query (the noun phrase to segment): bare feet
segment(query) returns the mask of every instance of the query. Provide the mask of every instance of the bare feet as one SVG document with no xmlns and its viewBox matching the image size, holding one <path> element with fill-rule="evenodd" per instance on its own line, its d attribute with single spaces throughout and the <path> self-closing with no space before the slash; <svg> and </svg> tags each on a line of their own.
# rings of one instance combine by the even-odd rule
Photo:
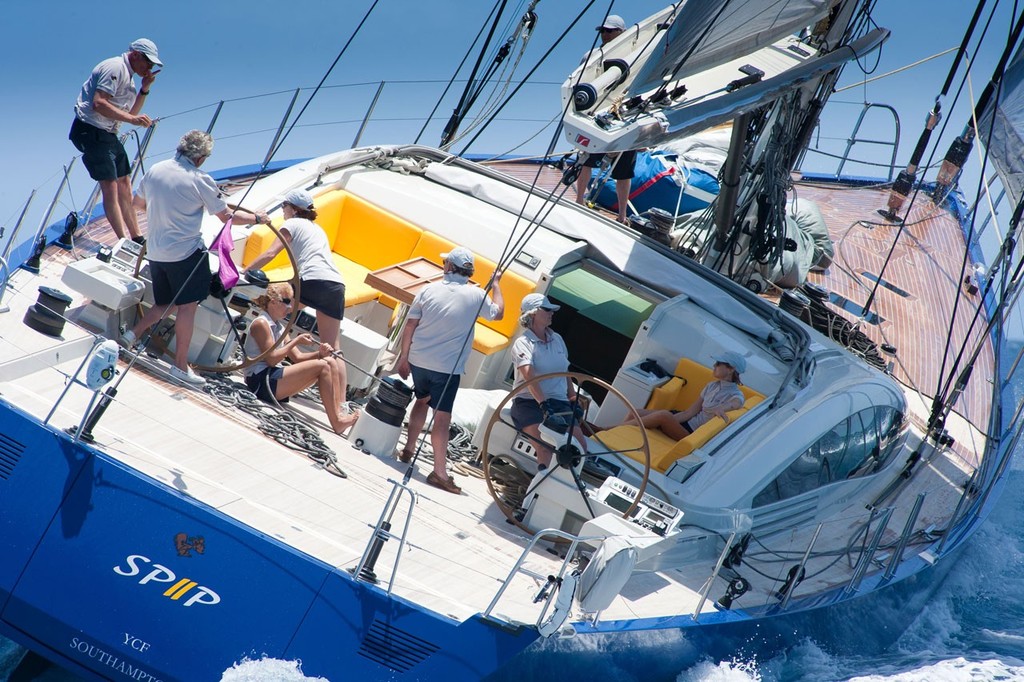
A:
<svg viewBox="0 0 1024 682">
<path fill-rule="evenodd" d="M 346 430 L 356 423 L 360 414 L 359 412 L 353 412 L 351 413 L 343 413 L 338 416 L 335 429 L 335 433 L 338 435 L 342 435 Z"/>
</svg>

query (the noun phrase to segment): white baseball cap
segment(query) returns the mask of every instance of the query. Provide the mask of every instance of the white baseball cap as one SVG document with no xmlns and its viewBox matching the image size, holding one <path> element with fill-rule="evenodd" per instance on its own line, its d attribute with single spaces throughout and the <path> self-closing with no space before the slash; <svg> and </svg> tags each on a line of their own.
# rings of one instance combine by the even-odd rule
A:
<svg viewBox="0 0 1024 682">
<path fill-rule="evenodd" d="M 524 297 L 521 303 L 521 313 L 525 314 L 540 309 L 551 311 L 556 311 L 560 309 L 560 306 L 551 302 L 545 295 L 538 293 L 531 293 Z"/>
<path fill-rule="evenodd" d="M 717 362 L 721 362 L 731 366 L 739 373 L 742 374 L 746 369 L 746 361 L 744 357 L 737 353 L 732 351 L 726 351 L 713 354 L 713 359 Z"/>
<path fill-rule="evenodd" d="M 623 18 L 617 15 L 608 15 L 602 24 L 595 29 L 598 30 L 625 30 L 625 24 Z"/>
<path fill-rule="evenodd" d="M 450 252 L 440 254 L 443 260 L 462 269 L 470 269 L 474 267 L 474 256 L 470 250 L 461 246 L 453 248 Z"/>
<path fill-rule="evenodd" d="M 159 59 L 157 47 L 153 41 L 145 38 L 140 38 L 131 43 L 129 50 L 139 52 L 146 56 L 155 66 L 163 66 L 163 63 Z"/>
<path fill-rule="evenodd" d="M 284 196 L 283 201 L 296 207 L 304 209 L 312 209 L 314 205 L 312 196 L 307 191 L 299 189 L 293 189 Z"/>
</svg>

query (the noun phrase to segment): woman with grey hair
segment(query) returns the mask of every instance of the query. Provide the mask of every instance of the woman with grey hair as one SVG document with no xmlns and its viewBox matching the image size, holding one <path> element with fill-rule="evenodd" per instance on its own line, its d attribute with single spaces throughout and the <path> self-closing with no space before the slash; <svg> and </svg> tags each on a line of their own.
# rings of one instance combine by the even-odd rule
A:
<svg viewBox="0 0 1024 682">
<path fill-rule="evenodd" d="M 511 409 L 511 417 L 516 428 L 531 436 L 537 449 L 538 471 L 549 467 L 553 452 L 542 443 L 539 427 L 542 423 L 557 432 L 566 433 L 572 424 L 572 432 L 583 452 L 587 452 L 587 442 L 581 427 L 583 414 L 574 385 L 569 377 L 554 377 L 534 383 L 514 398 Z M 512 355 L 515 367 L 514 391 L 537 375 L 569 371 L 568 350 L 562 337 L 550 328 L 554 312 L 561 308 L 539 293 L 532 293 L 522 299 L 520 323 L 526 330 L 512 345 Z"/>
<path fill-rule="evenodd" d="M 135 209 L 146 211 L 148 224 L 147 258 L 150 266 L 154 304 L 136 324 L 122 336 L 122 344 L 131 347 L 152 326 L 169 314 L 175 314 L 175 358 L 169 374 L 174 378 L 193 385 L 202 385 L 206 381 L 194 373 L 188 364 L 188 355 L 198 303 L 208 297 L 212 278 L 206 245 L 203 240 L 201 228 L 204 212 L 212 213 L 225 223 L 233 217 L 235 222 L 256 224 L 268 221 L 266 214 L 239 210 L 232 212 L 225 203 L 215 179 L 198 169 L 212 151 L 213 141 L 208 133 L 192 129 L 179 140 L 176 157 L 155 164 L 141 181 L 133 202 Z"/>
</svg>

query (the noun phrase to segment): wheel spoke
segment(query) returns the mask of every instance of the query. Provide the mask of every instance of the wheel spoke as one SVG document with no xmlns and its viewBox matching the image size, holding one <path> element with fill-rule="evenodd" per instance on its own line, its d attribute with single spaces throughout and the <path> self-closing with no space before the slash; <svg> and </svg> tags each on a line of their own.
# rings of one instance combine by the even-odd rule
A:
<svg viewBox="0 0 1024 682">
<path fill-rule="evenodd" d="M 555 445 L 522 431 L 501 414 L 515 396 L 529 389 L 531 385 L 550 378 L 567 377 L 579 384 L 590 382 L 608 392 L 606 399 L 617 399 L 626 406 L 628 415 L 638 423 L 640 418 L 635 409 L 621 392 L 599 378 L 570 372 L 563 372 L 535 376 L 504 397 L 497 406 L 487 425 L 481 453 L 485 480 L 491 495 L 499 509 L 511 523 L 531 534 L 539 529 L 530 528 L 524 521 L 525 505 L 531 504 L 528 493 L 542 489 L 559 468 L 568 470 L 592 519 L 598 514 L 587 493 L 587 486 L 581 475 L 583 461 L 602 456 L 626 458 L 637 461 L 643 468 L 636 498 L 622 516 L 628 518 L 633 512 L 646 490 L 650 472 L 650 454 L 646 432 L 640 429 L 641 442 L 638 447 L 619 450 L 608 447 L 596 432 L 589 436 L 604 449 L 600 452 L 582 451 L 573 435 L 577 427 L 585 427 L 585 419 L 572 410 L 567 429 Z M 530 443 L 536 450 L 552 450 L 551 465 L 539 476 L 532 475 L 526 470 L 532 467 L 524 454 L 513 449 L 519 440 Z M 513 430 L 515 434 L 508 452 L 503 452 L 500 447 L 492 455 L 491 450 L 493 429 L 499 424 Z M 516 478 L 522 495 L 510 495 L 507 479 Z M 636 467 L 629 467 L 630 472 L 637 473 Z"/>
</svg>

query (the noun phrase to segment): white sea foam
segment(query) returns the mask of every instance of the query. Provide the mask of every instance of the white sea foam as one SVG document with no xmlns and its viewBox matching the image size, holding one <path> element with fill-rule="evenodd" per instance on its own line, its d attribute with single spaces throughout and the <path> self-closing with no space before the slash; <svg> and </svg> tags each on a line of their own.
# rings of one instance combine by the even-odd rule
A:
<svg viewBox="0 0 1024 682">
<path fill-rule="evenodd" d="M 1024 680 L 1024 666 L 1012 665 L 1000 660 L 992 660 L 970 661 L 960 657 L 924 666 L 908 671 L 887 673 L 883 671 L 878 674 L 850 678 L 848 682 L 975 682 L 979 680 L 997 680 L 1009 682 Z"/>
<path fill-rule="evenodd" d="M 223 673 L 221 682 L 330 682 L 324 678 L 318 677 L 308 677 L 303 674 L 300 661 L 287 661 L 265 657 L 257 660 L 246 659 L 237 663 Z"/>
</svg>

